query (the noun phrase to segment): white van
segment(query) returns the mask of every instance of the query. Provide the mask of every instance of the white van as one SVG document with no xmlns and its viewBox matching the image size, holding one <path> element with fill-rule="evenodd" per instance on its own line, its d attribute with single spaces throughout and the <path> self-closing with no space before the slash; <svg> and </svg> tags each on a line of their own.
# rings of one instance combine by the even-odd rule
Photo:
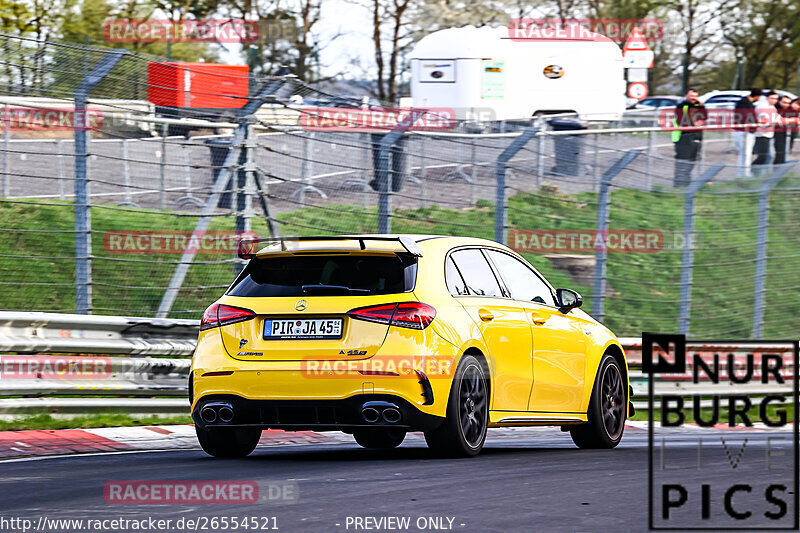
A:
<svg viewBox="0 0 800 533">
<path fill-rule="evenodd" d="M 581 39 L 573 38 L 568 40 L 536 39 L 519 40 L 510 38 L 508 28 L 468 27 L 439 30 L 421 39 L 411 52 L 411 94 L 414 107 L 454 108 L 458 118 L 482 121 L 527 119 L 535 115 L 563 112 L 577 112 L 581 120 L 592 121 L 618 120 L 625 109 L 625 82 L 621 48 L 606 37 L 586 31 Z"/>
</svg>

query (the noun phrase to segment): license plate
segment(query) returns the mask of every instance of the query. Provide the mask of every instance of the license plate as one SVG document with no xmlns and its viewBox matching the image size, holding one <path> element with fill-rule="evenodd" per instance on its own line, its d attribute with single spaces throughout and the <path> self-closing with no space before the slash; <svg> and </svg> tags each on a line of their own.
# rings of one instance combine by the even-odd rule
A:
<svg viewBox="0 0 800 533">
<path fill-rule="evenodd" d="M 340 318 L 332 319 L 266 319 L 264 329 L 264 339 L 337 339 L 342 337 L 342 326 L 343 320 Z"/>
</svg>

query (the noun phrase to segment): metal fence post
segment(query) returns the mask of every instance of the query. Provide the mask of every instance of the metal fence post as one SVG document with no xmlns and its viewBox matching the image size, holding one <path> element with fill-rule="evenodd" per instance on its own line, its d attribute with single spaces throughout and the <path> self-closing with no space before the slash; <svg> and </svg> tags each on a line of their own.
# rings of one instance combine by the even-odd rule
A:
<svg viewBox="0 0 800 533">
<path fill-rule="evenodd" d="M 168 131 L 168 126 L 166 123 L 162 125 L 161 152 L 160 163 L 159 186 L 159 209 L 163 210 L 165 209 L 166 201 L 165 197 L 166 193 L 165 189 L 166 185 L 165 169 L 166 159 L 166 139 Z"/>
<path fill-rule="evenodd" d="M 4 198 L 8 198 L 10 189 L 9 183 L 10 177 L 8 170 L 9 144 L 9 139 L 10 135 L 9 131 L 10 123 L 10 109 L 8 103 L 4 107 L 3 142 L 3 158 L 2 162 L 3 184 L 2 194 Z"/>
<path fill-rule="evenodd" d="M 544 146 L 545 136 L 543 132 L 545 127 L 542 125 L 539 133 L 537 137 L 537 149 L 536 172 L 536 185 L 537 191 L 541 186 L 544 173 Z M 543 120 L 542 124 L 544 124 Z"/>
<path fill-rule="evenodd" d="M 653 159 L 654 137 L 654 132 L 649 130 L 648 135 L 648 140 L 646 156 L 647 157 L 646 164 L 645 188 L 646 192 L 652 190 L 652 167 Z"/>
<path fill-rule="evenodd" d="M 63 172 L 63 153 L 64 155 L 63 144 L 64 142 L 63 139 L 56 141 L 56 146 L 57 154 L 56 158 L 57 162 L 57 175 L 58 179 L 59 199 L 63 201 L 65 198 L 64 175 Z"/>
<path fill-rule="evenodd" d="M 252 114 L 247 120 L 247 128 L 244 143 L 245 156 L 244 168 L 239 170 L 235 173 L 238 186 L 243 188 L 237 196 L 237 208 L 235 228 L 237 235 L 250 233 L 252 228 L 252 219 L 254 215 L 252 203 L 252 199 L 255 194 L 255 183 L 254 174 L 256 170 L 255 159 L 255 151 L 257 147 L 257 141 L 254 127 L 258 120 Z M 234 264 L 234 276 L 238 276 L 244 267 L 244 261 L 237 257 Z M 244 183 L 240 182 L 242 172 L 244 176 Z"/>
<path fill-rule="evenodd" d="M 255 125 L 257 121 L 256 117 L 252 115 L 248 119 L 248 125 L 245 143 L 245 147 L 247 151 L 246 156 L 245 176 L 243 222 L 243 231 L 247 233 L 252 230 L 252 220 L 254 213 L 252 203 L 252 198 L 255 194 L 255 185 L 253 175 L 256 170 L 255 158 L 255 154 L 257 146 L 257 141 L 255 133 Z"/>
<path fill-rule="evenodd" d="M 502 244 L 507 242 L 506 234 L 507 220 L 507 208 L 506 179 L 507 165 L 511 158 L 519 152 L 540 130 L 539 124 L 525 128 L 519 136 L 514 139 L 498 157 L 496 164 L 496 195 L 495 218 L 495 241 Z"/>
<path fill-rule="evenodd" d="M 302 137 L 301 167 L 300 176 L 303 182 L 297 193 L 299 201 L 301 205 L 305 202 L 305 193 L 306 187 L 310 182 L 310 177 L 313 173 L 312 161 L 311 160 L 312 156 L 310 142 L 314 132 L 309 132 Z"/>
<path fill-rule="evenodd" d="M 603 173 L 600 183 L 596 229 L 596 234 L 604 236 L 609 222 L 610 187 L 612 180 L 634 160 L 642 151 L 635 150 L 625 154 Z M 604 247 L 596 252 L 596 259 L 594 275 L 593 298 L 592 314 L 595 319 L 602 321 L 604 317 L 604 300 L 606 289 L 606 251 Z"/>
<path fill-rule="evenodd" d="M 306 192 L 313 192 L 319 195 L 322 199 L 327 199 L 327 195 L 320 189 L 312 184 L 314 175 L 314 147 L 312 143 L 315 137 L 314 131 L 309 131 L 303 138 L 301 157 L 301 163 L 300 178 L 303 184 L 289 196 L 293 197 L 297 196 L 301 207 L 304 205 Z"/>
<path fill-rule="evenodd" d="M 372 135 L 367 133 L 360 134 L 364 148 L 362 151 L 362 164 L 364 171 L 363 180 L 361 184 L 362 198 L 362 205 L 367 208 L 370 204 L 369 193 L 371 188 L 370 185 L 371 178 L 375 179 L 373 174 L 371 177 L 372 168 L 371 162 L 372 146 Z"/>
<path fill-rule="evenodd" d="M 383 136 L 378 144 L 377 164 L 373 164 L 375 171 L 375 180 L 378 186 L 379 195 L 378 202 L 378 233 L 391 233 L 391 214 L 390 210 L 392 187 L 394 180 L 394 169 L 403 166 L 395 164 L 394 157 L 406 157 L 398 152 L 392 153 L 395 145 L 402 137 L 419 119 L 430 111 L 420 110 L 412 108 L 410 112 L 410 120 L 405 121 Z M 375 153 L 373 149 L 373 158 Z"/>
<path fill-rule="evenodd" d="M 123 172 L 123 176 L 125 191 L 124 201 L 118 205 L 136 206 L 135 205 L 132 200 L 131 192 L 129 152 L 129 139 L 123 139 L 122 144 Z"/>
<path fill-rule="evenodd" d="M 474 138 L 470 139 L 471 145 L 470 151 L 471 155 L 470 188 L 470 205 L 474 206 L 476 202 L 475 195 L 475 185 L 477 177 L 476 143 Z"/>
<path fill-rule="evenodd" d="M 600 148 L 599 147 L 599 134 L 595 133 L 593 136 L 594 138 L 594 157 L 593 180 L 593 191 L 598 191 L 599 189 L 600 176 L 599 157 Z"/>
<path fill-rule="evenodd" d="M 421 192 L 421 207 L 426 207 L 426 189 L 425 182 L 427 174 L 426 167 L 425 146 L 426 140 L 426 136 L 419 136 L 420 150 L 419 154 L 420 156 L 420 172 L 419 176 Z"/>
<path fill-rule="evenodd" d="M 88 314 L 91 309 L 91 232 L 89 196 L 89 181 L 87 173 L 87 161 L 89 156 L 87 148 L 87 103 L 90 92 L 118 63 L 129 52 L 126 50 L 107 51 L 88 75 L 81 81 L 75 92 L 74 108 L 75 112 L 75 144 L 74 148 L 75 166 L 75 239 L 76 311 L 80 314 Z"/>
<path fill-rule="evenodd" d="M 724 168 L 724 164 L 716 162 L 693 182 L 689 186 L 685 193 L 683 241 L 679 311 L 678 332 L 689 336 L 691 293 L 694 244 L 694 224 L 695 198 L 698 191 Z"/>
<path fill-rule="evenodd" d="M 390 172 L 390 167 L 391 151 L 394 146 L 404 134 L 405 130 L 398 129 L 390 132 L 383 136 L 379 144 L 378 155 L 378 160 L 376 168 L 376 180 L 379 187 L 378 210 L 378 233 L 384 234 L 391 232 L 391 225 L 390 200 L 392 185 L 394 180 Z"/>
<path fill-rule="evenodd" d="M 760 190 L 758 214 L 757 235 L 757 242 L 753 299 L 754 303 L 754 313 L 752 335 L 754 339 L 760 338 L 763 332 L 764 314 L 764 297 L 766 278 L 766 269 L 769 221 L 769 195 L 772 188 L 796 165 L 798 161 L 790 161 L 784 164 L 775 165 L 777 171 L 763 182 Z"/>
</svg>

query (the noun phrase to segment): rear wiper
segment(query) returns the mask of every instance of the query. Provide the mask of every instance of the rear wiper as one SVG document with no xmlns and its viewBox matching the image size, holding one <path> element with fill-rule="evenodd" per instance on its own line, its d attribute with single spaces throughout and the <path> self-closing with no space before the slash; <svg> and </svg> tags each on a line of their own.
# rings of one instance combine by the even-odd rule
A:
<svg viewBox="0 0 800 533">
<path fill-rule="evenodd" d="M 321 295 L 330 294 L 369 294 L 371 291 L 367 289 L 358 289 L 337 285 L 331 285 L 317 284 L 315 285 L 304 285 L 301 287 L 304 294 L 323 294 Z"/>
</svg>

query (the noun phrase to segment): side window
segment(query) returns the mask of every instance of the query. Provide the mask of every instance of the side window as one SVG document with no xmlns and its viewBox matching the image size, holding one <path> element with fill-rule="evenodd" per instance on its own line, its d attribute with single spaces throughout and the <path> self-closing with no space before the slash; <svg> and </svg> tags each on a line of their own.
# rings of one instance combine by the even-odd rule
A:
<svg viewBox="0 0 800 533">
<path fill-rule="evenodd" d="M 554 306 L 555 302 L 550 287 L 524 263 L 508 254 L 488 249 L 487 253 L 498 270 L 513 298 L 522 301 L 531 301 Z"/>
<path fill-rule="evenodd" d="M 467 249 L 454 252 L 450 256 L 454 262 L 462 276 L 469 295 L 489 296 L 496 297 L 502 297 L 502 293 L 496 278 L 490 266 L 481 252 L 477 249 Z"/>
<path fill-rule="evenodd" d="M 451 257 L 447 257 L 445 265 L 445 278 L 447 287 L 450 293 L 454 296 L 468 295 L 466 286 L 461 275 L 455 265 Z"/>
</svg>

